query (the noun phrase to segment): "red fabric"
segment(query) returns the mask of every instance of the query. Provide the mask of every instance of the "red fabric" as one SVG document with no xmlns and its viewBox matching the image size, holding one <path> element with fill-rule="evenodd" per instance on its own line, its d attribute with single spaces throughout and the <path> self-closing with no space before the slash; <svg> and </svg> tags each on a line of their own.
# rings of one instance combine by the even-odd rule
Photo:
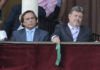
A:
<svg viewBox="0 0 100 70">
<path fill-rule="evenodd" d="M 56 66 L 55 64 L 57 56 L 56 54 L 56 50 L 55 49 L 56 45 L 41 45 L 37 44 L 31 45 L 14 45 L 9 44 L 5 45 L 0 45 L 0 70 L 100 70 L 100 46 L 98 45 L 61 45 L 61 49 L 62 49 L 61 51 L 62 57 L 61 61 L 60 66 Z"/>
</svg>

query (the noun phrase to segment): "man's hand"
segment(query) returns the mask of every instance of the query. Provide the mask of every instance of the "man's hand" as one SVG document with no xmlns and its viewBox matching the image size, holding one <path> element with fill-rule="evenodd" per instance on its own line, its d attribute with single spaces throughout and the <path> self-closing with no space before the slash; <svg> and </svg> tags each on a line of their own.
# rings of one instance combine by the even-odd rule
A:
<svg viewBox="0 0 100 70">
<path fill-rule="evenodd" d="M 60 42 L 60 41 L 59 37 L 55 36 L 52 40 L 53 43 L 59 44 Z"/>
</svg>

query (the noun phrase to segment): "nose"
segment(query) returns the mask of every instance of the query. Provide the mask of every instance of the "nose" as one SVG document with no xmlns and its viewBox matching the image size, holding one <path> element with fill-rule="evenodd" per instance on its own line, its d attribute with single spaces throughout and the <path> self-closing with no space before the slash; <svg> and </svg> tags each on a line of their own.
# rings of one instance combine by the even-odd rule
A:
<svg viewBox="0 0 100 70">
<path fill-rule="evenodd" d="M 29 21 L 32 22 L 32 19 L 30 17 Z"/>
<path fill-rule="evenodd" d="M 78 16 L 76 16 L 77 21 L 80 17 Z"/>
</svg>

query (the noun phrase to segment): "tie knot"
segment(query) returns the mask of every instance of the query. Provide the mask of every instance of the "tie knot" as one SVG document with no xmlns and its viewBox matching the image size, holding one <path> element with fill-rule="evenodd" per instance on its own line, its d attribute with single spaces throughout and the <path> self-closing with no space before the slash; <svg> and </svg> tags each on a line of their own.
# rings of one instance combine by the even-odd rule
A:
<svg viewBox="0 0 100 70">
<path fill-rule="evenodd" d="M 78 29 L 76 28 L 72 28 L 72 33 L 77 33 L 78 31 Z"/>
<path fill-rule="evenodd" d="M 29 30 L 31 31 L 28 31 L 29 35 L 30 34 L 34 31 Z"/>
<path fill-rule="evenodd" d="M 72 30 L 78 30 L 78 28 L 72 28 Z"/>
</svg>

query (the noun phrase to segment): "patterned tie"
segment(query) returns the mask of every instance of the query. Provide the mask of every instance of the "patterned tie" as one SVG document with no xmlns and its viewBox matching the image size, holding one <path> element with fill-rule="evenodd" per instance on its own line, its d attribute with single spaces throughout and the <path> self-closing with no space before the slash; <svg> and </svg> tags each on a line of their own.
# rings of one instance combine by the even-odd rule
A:
<svg viewBox="0 0 100 70">
<path fill-rule="evenodd" d="M 78 30 L 74 28 L 73 29 L 72 33 L 73 37 L 73 38 L 74 43 L 77 39 L 78 34 Z"/>
<path fill-rule="evenodd" d="M 33 41 L 32 34 L 33 31 L 28 31 L 27 41 Z"/>
</svg>

